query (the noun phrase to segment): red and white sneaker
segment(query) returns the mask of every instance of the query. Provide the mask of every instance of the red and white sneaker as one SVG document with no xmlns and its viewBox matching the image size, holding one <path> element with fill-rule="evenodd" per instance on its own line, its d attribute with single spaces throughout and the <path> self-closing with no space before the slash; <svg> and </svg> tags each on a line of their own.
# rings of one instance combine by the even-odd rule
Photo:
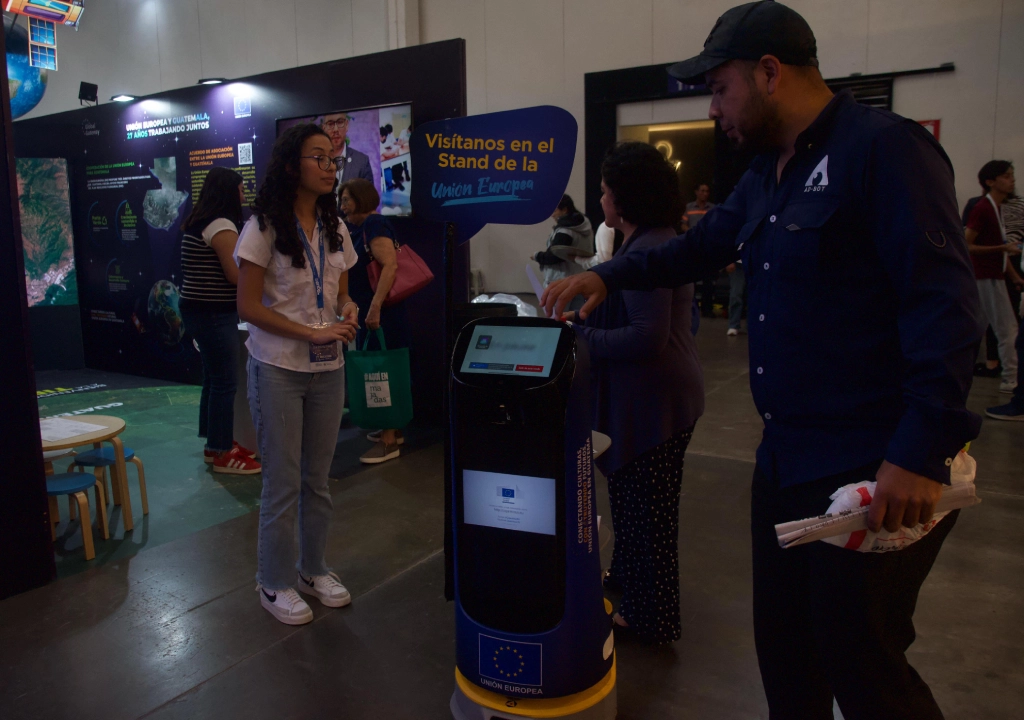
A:
<svg viewBox="0 0 1024 720">
<path fill-rule="evenodd" d="M 218 473 L 248 475 L 251 474 L 257 474 L 261 472 L 261 464 L 257 461 L 243 453 L 238 447 L 216 456 L 212 464 L 213 471 Z"/>
<path fill-rule="evenodd" d="M 257 452 L 240 445 L 237 441 L 233 441 L 233 447 L 246 456 L 255 459 L 257 456 Z"/>
<path fill-rule="evenodd" d="M 233 441 L 233 449 L 240 451 L 244 455 L 251 458 L 256 458 L 257 453 L 242 446 L 237 441 Z M 208 464 L 212 464 L 217 456 L 216 452 L 208 449 L 204 449 L 204 462 Z"/>
</svg>

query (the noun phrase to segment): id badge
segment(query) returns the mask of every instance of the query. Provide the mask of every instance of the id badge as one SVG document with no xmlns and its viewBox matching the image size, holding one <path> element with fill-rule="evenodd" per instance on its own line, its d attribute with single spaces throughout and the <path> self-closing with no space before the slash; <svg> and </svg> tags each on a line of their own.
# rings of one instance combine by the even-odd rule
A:
<svg viewBox="0 0 1024 720">
<path fill-rule="evenodd" d="M 336 369 L 339 365 L 339 356 L 338 341 L 322 344 L 316 344 L 312 342 L 308 342 L 309 350 L 310 371 L 314 372 L 327 371 Z M 333 323 L 314 323 L 307 326 L 316 329 L 322 329 L 330 326 Z"/>
</svg>

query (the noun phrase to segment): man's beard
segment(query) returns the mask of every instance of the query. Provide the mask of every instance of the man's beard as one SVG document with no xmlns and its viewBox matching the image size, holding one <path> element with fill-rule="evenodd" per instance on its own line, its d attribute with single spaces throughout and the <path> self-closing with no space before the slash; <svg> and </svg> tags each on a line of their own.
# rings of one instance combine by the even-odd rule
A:
<svg viewBox="0 0 1024 720">
<path fill-rule="evenodd" d="M 742 121 L 736 124 L 740 139 L 734 141 L 734 145 L 743 150 L 755 153 L 761 153 L 778 147 L 779 130 L 781 126 L 781 119 L 776 106 L 754 87 L 741 114 Z"/>
</svg>

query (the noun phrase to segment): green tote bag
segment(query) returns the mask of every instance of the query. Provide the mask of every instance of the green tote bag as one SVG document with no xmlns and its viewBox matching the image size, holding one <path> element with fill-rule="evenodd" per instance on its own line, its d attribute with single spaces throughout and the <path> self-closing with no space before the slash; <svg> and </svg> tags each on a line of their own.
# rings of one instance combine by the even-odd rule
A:
<svg viewBox="0 0 1024 720">
<path fill-rule="evenodd" d="M 375 332 L 381 349 L 376 351 L 366 350 L 371 336 L 368 332 L 361 350 L 351 350 L 346 355 L 346 381 L 351 422 L 357 426 L 369 429 L 402 429 L 412 420 L 413 414 L 411 391 L 409 353 L 408 348 L 387 350 L 383 333 L 379 327 Z"/>
</svg>

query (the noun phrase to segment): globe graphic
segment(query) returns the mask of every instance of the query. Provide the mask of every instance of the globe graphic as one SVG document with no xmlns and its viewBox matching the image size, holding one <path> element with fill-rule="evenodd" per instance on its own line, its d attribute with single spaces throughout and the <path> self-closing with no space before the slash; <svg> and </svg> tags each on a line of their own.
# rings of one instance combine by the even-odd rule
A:
<svg viewBox="0 0 1024 720">
<path fill-rule="evenodd" d="M 175 346 L 182 340 L 184 329 L 179 309 L 179 292 L 177 287 L 171 282 L 167 280 L 159 280 L 153 285 L 148 298 L 148 312 L 151 328 L 158 333 L 163 344 L 169 347 Z"/>
<path fill-rule="evenodd" d="M 40 102 L 47 88 L 48 71 L 29 66 L 28 38 L 24 23 L 26 19 L 22 17 L 16 25 L 10 17 L 4 16 L 4 25 L 6 36 L 6 55 L 11 103 L 12 118 L 17 119 L 30 111 Z"/>
</svg>

